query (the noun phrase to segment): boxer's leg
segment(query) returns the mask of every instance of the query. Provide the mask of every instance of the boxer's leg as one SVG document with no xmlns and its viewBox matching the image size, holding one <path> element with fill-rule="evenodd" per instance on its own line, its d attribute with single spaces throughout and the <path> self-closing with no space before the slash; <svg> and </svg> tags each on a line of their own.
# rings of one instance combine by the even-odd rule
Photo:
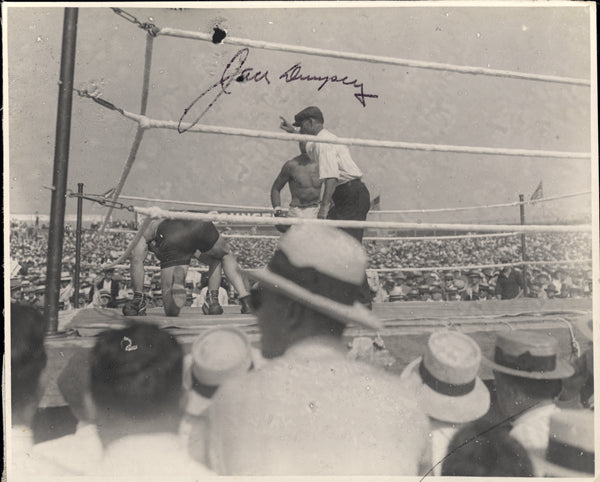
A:
<svg viewBox="0 0 600 482">
<path fill-rule="evenodd" d="M 186 298 L 184 283 L 185 278 L 189 265 L 178 265 L 161 269 L 161 285 L 164 311 L 167 316 L 178 316 L 181 308 L 185 305 Z M 176 277 L 178 281 L 184 280 L 181 286 L 183 289 L 183 297 L 180 289 L 175 282 Z"/>
</svg>

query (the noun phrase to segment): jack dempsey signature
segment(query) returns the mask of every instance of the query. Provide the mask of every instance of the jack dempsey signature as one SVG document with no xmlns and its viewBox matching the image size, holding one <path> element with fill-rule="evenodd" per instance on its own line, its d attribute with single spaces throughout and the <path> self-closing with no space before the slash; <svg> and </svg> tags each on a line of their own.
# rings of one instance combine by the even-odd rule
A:
<svg viewBox="0 0 600 482">
<path fill-rule="evenodd" d="M 227 64 L 219 80 L 205 90 L 185 109 L 178 122 L 178 132 L 182 134 L 198 123 L 223 94 L 231 95 L 231 82 L 266 82 L 267 86 L 272 84 L 268 70 L 263 71 L 257 70 L 252 67 L 244 67 L 249 54 L 249 48 L 243 48 L 238 51 Z M 377 99 L 379 95 L 364 93 L 364 84 L 356 79 L 350 81 L 347 75 L 343 76 L 337 75 L 314 75 L 304 74 L 300 63 L 296 63 L 281 74 L 276 79 L 287 83 L 296 82 L 314 82 L 318 84 L 317 91 L 321 91 L 327 84 L 334 85 L 341 85 L 351 87 L 359 91 L 354 93 L 354 97 L 366 108 L 366 99 Z M 182 124 L 190 112 L 207 94 L 211 93 L 214 89 L 218 89 L 215 96 L 189 126 L 182 128 Z"/>
</svg>

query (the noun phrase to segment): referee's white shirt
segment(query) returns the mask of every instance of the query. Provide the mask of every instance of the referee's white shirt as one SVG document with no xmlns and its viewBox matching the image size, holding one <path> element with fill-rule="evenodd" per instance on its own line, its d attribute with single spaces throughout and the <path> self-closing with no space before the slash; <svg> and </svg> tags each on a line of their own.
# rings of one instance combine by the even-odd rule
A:
<svg viewBox="0 0 600 482">
<path fill-rule="evenodd" d="M 338 179 L 338 185 L 357 179 L 362 178 L 363 174 L 351 157 L 349 150 L 346 145 L 336 144 L 308 142 L 306 146 L 306 150 L 309 157 L 319 165 L 319 177 L 321 180 L 329 178 L 334 178 Z M 334 139 L 338 137 L 323 128 L 315 137 Z"/>
</svg>

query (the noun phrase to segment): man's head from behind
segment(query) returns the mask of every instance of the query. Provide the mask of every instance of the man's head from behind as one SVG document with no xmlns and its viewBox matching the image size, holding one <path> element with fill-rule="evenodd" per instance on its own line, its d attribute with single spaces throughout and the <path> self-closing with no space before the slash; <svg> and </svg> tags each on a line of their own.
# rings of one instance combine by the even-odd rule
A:
<svg viewBox="0 0 600 482">
<path fill-rule="evenodd" d="M 44 337 L 45 321 L 41 313 L 33 306 L 11 303 L 11 310 L 11 404 L 13 415 L 13 424 L 24 424 L 29 425 L 41 396 L 40 377 L 46 365 L 47 358 L 44 343 Z"/>
<path fill-rule="evenodd" d="M 503 477 L 528 477 L 533 475 L 532 463 L 525 448 L 502 427 L 498 427 L 492 430 L 482 422 L 475 422 L 465 426 L 458 431 L 451 440 L 447 451 L 449 455 L 443 462 L 441 475 L 450 476 Z"/>
<path fill-rule="evenodd" d="M 277 249 L 265 270 L 248 272 L 249 276 L 259 281 L 258 287 L 253 290 L 254 303 L 262 335 L 261 342 L 264 357 L 271 358 L 282 355 L 291 344 L 311 336 L 328 336 L 341 337 L 346 324 L 353 322 L 369 328 L 379 328 L 379 323 L 368 310 L 358 303 L 360 288 L 365 280 L 366 256 L 362 247 L 354 238 L 335 228 L 306 224 L 291 227 L 281 238 Z"/>
<path fill-rule="evenodd" d="M 182 348 L 172 335 L 162 331 L 156 326 L 145 323 L 134 323 L 123 329 L 106 331 L 100 334 L 91 354 L 91 391 L 99 422 L 113 420 L 118 421 L 123 420 L 147 422 L 159 417 L 177 415 L 182 391 L 182 365 L 183 355 Z"/>
<path fill-rule="evenodd" d="M 507 417 L 515 416 L 539 403 L 551 401 L 561 391 L 562 379 L 572 376 L 574 371 L 570 364 L 560 356 L 558 340 L 552 336 L 542 332 L 523 330 L 513 330 L 497 334 L 493 359 L 483 360 L 493 369 L 496 382 L 496 392 L 500 411 Z"/>
</svg>

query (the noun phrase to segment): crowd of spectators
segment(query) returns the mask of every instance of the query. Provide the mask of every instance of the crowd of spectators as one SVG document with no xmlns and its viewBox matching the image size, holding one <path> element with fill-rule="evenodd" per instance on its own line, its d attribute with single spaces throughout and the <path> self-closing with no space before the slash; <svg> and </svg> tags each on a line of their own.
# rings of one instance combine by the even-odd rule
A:
<svg viewBox="0 0 600 482">
<path fill-rule="evenodd" d="M 369 272 L 369 281 L 375 301 L 465 301 L 504 298 L 497 287 L 497 280 L 502 270 L 498 267 L 479 269 L 444 269 L 453 267 L 518 263 L 521 259 L 521 236 L 500 237 L 468 237 L 457 239 L 406 239 L 390 241 L 368 240 L 363 242 L 369 258 L 369 268 L 374 271 Z M 45 270 L 47 259 L 48 231 L 45 226 L 39 227 L 11 222 L 10 239 L 11 273 L 11 293 L 14 300 L 28 301 L 43 306 Z M 133 236 L 131 223 L 116 221 L 100 237 L 97 224 L 82 231 L 79 306 L 115 304 L 115 296 L 93 288 L 103 279 L 102 264 L 115 260 L 126 248 Z M 522 280 L 517 296 L 544 298 L 591 296 L 592 275 L 591 263 L 532 265 L 522 272 L 518 266 L 514 271 Z M 586 233 L 534 233 L 526 236 L 526 257 L 528 261 L 576 261 L 591 259 L 591 235 Z M 258 268 L 266 265 L 276 246 L 277 238 L 245 238 L 233 237 L 229 242 L 242 268 Z M 65 296 L 61 297 L 61 307 L 66 309 L 74 304 L 74 292 L 67 296 L 72 285 L 75 265 L 75 230 L 67 226 L 64 233 L 62 279 Z M 159 272 L 151 269 L 159 264 L 151 253 L 146 262 L 148 266 L 145 288 L 150 305 L 161 305 Z M 118 267 L 113 274 L 119 285 L 116 299 L 123 300 L 132 296 L 128 269 Z M 193 259 L 188 284 L 188 298 L 191 305 L 201 289 L 200 276 L 194 272 L 204 268 Z M 230 293 L 230 302 L 235 303 L 235 293 L 227 285 L 223 287 Z M 219 227 L 225 235 L 229 229 Z M 398 270 L 384 271 L 391 268 Z"/>
<path fill-rule="evenodd" d="M 197 480 L 210 475 L 239 476 L 389 476 L 570 477 L 592 477 L 595 473 L 593 355 L 593 319 L 573 321 L 582 343 L 569 359 L 555 332 L 542 327 L 496 331 L 493 346 L 459 330 L 441 328 L 429 334 L 400 374 L 376 363 L 367 352 L 384 349 L 381 320 L 358 303 L 367 263 L 366 253 L 354 239 L 339 230 L 315 225 L 290 228 L 266 267 L 248 274 L 256 282 L 251 291 L 252 306 L 258 320 L 259 351 L 242 328 L 222 325 L 203 330 L 193 340 L 187 355 L 180 335 L 145 320 L 132 320 L 127 326 L 104 329 L 93 337 L 93 347 L 77 346 L 57 378 L 57 386 L 78 425 L 41 442 L 35 440 L 34 418 L 45 390 L 44 367 L 63 357 L 65 346 L 44 341 L 44 319 L 40 311 L 30 305 L 11 302 L 11 395 L 12 423 L 9 439 L 8 479 L 44 480 L 48 477 L 88 476 L 149 479 L 182 476 Z M 351 351 L 345 341 L 347 327 L 355 323 L 372 335 L 354 338 Z M 482 364 L 491 369 L 492 378 L 483 379 Z M 513 271 L 499 274 L 509 280 Z"/>
</svg>

